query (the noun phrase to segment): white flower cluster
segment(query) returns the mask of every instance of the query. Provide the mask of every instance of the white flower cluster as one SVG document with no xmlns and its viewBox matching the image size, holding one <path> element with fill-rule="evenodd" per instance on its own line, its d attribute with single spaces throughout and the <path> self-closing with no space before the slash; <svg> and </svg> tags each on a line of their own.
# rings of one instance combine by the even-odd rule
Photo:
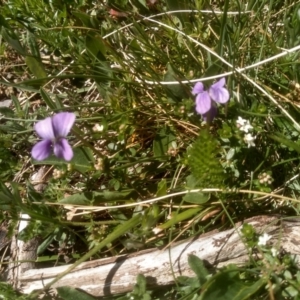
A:
<svg viewBox="0 0 300 300">
<path fill-rule="evenodd" d="M 55 179 L 59 179 L 63 177 L 66 173 L 66 172 L 62 170 L 54 169 L 53 172 L 53 178 Z"/>
<path fill-rule="evenodd" d="M 254 141 L 256 137 L 254 135 L 253 137 L 251 133 L 248 132 L 250 131 L 254 128 L 253 127 L 250 123 L 249 120 L 243 119 L 243 118 L 239 116 L 236 122 L 238 129 L 246 133 L 244 137 L 244 141 L 247 143 L 248 147 L 248 148 L 253 147 L 255 147 L 255 145 Z"/>
<path fill-rule="evenodd" d="M 263 173 L 258 175 L 259 183 L 262 184 L 270 184 L 274 181 L 273 180 L 272 176 L 268 174 L 265 172 Z"/>
<path fill-rule="evenodd" d="M 95 163 L 94 166 L 97 171 L 102 171 L 103 169 L 103 159 L 102 158 L 98 158 L 97 161 L 96 165 Z"/>
<path fill-rule="evenodd" d="M 103 132 L 104 128 L 104 126 L 103 125 L 95 124 L 92 129 L 94 132 Z"/>
</svg>

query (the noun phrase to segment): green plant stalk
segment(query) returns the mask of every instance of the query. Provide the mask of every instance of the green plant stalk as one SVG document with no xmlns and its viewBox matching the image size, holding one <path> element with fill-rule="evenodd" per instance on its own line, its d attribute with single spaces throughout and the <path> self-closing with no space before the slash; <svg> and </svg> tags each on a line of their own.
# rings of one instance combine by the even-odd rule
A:
<svg viewBox="0 0 300 300">
<path fill-rule="evenodd" d="M 137 215 L 132 218 L 126 222 L 120 225 L 110 234 L 101 242 L 87 253 L 83 256 L 66 270 L 60 274 L 53 280 L 45 286 L 43 290 L 48 290 L 51 286 L 73 270 L 82 263 L 86 261 L 92 256 L 94 255 L 104 247 L 108 244 L 115 240 L 127 232 L 132 228 L 136 226 L 140 223 L 141 215 Z M 30 299 L 36 299 L 37 295 L 42 291 L 35 293 L 33 293 L 30 297 Z"/>
</svg>

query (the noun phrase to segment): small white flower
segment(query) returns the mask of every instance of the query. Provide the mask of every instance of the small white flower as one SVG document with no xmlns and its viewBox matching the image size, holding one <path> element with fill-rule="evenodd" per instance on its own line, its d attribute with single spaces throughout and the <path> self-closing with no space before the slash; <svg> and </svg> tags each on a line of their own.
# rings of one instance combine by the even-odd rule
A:
<svg viewBox="0 0 300 300">
<path fill-rule="evenodd" d="M 243 119 L 242 117 L 238 117 L 238 120 L 236 121 L 237 125 L 238 128 L 242 131 L 246 133 L 248 133 L 248 131 L 253 129 L 253 127 L 250 123 L 249 120 Z"/>
<path fill-rule="evenodd" d="M 248 148 L 253 147 L 255 147 L 255 145 L 254 141 L 256 137 L 251 135 L 250 133 L 246 134 L 244 137 L 244 141 L 248 144 Z"/>
<path fill-rule="evenodd" d="M 91 129 L 95 132 L 102 132 L 104 128 L 104 126 L 103 125 L 95 124 L 93 128 Z"/>
<path fill-rule="evenodd" d="M 261 236 L 259 236 L 259 238 L 258 245 L 261 246 L 265 246 L 269 239 L 270 241 L 271 237 L 271 236 L 266 233 L 265 233 Z"/>
<path fill-rule="evenodd" d="M 242 117 L 239 116 L 236 122 L 238 127 L 240 128 L 242 126 L 247 122 L 247 120 L 242 118 Z"/>
<path fill-rule="evenodd" d="M 278 255 L 278 250 L 272 247 L 271 250 L 272 256 L 275 257 Z"/>
<path fill-rule="evenodd" d="M 152 229 L 152 232 L 155 234 L 157 234 L 161 232 L 163 230 L 161 228 L 157 227 L 156 227 Z"/>
</svg>

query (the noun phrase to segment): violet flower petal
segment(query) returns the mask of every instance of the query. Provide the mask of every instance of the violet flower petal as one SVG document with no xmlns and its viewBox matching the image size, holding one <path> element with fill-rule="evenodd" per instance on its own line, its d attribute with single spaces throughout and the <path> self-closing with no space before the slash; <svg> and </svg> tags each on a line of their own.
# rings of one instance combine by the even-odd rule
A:
<svg viewBox="0 0 300 300">
<path fill-rule="evenodd" d="M 40 161 L 46 159 L 51 153 L 52 147 L 52 141 L 48 139 L 44 139 L 46 140 L 43 140 L 34 145 L 34 146 L 32 149 L 31 154 L 33 158 Z"/>
<path fill-rule="evenodd" d="M 196 100 L 196 110 L 199 114 L 203 115 L 208 112 L 211 108 L 211 100 L 209 96 L 208 92 L 205 91 L 197 95 Z"/>
<path fill-rule="evenodd" d="M 45 119 L 37 122 L 34 126 L 34 128 L 37 133 L 42 139 L 49 140 L 53 140 L 55 137 L 53 130 L 52 123 L 52 121 L 50 117 L 49 117 Z"/>
<path fill-rule="evenodd" d="M 215 102 L 222 103 L 226 103 L 229 99 L 229 93 L 227 89 L 223 87 L 225 84 L 225 78 L 221 78 L 221 79 L 210 87 L 209 92 L 209 93 L 211 97 Z"/>
<path fill-rule="evenodd" d="M 192 94 L 195 95 L 199 94 L 200 93 L 204 92 L 204 86 L 202 82 L 197 82 L 194 87 L 192 91 Z"/>
<path fill-rule="evenodd" d="M 226 83 L 226 81 L 224 77 L 222 78 L 218 81 L 211 85 L 213 86 L 210 87 L 218 88 L 222 88 Z"/>
<path fill-rule="evenodd" d="M 54 150 L 53 148 L 54 153 L 57 157 L 65 159 L 66 161 L 70 161 L 73 157 L 73 151 L 67 140 L 63 138 L 62 138 L 54 144 Z"/>
<path fill-rule="evenodd" d="M 70 131 L 75 121 L 75 119 L 76 117 L 74 113 L 64 112 L 62 112 L 57 114 L 52 117 L 52 124 L 54 133 L 56 138 L 59 137 L 66 137 Z"/>
</svg>

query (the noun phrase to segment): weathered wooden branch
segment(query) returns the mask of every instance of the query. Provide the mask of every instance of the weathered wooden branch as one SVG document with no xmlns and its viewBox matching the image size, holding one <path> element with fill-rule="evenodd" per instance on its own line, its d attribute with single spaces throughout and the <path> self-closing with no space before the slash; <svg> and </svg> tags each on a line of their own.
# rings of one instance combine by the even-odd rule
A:
<svg viewBox="0 0 300 300">
<path fill-rule="evenodd" d="M 241 222 L 235 228 L 221 232 L 213 231 L 192 239 L 179 243 L 164 251 L 155 249 L 138 252 L 134 254 L 120 256 L 107 259 L 102 259 L 83 263 L 72 272 L 67 275 L 57 282 L 53 287 L 68 286 L 81 289 L 95 296 L 109 295 L 131 291 L 136 281 L 136 276 L 141 273 L 146 277 L 149 287 L 168 285 L 174 283 L 174 275 L 195 276 L 188 264 L 188 255 L 193 254 L 204 260 L 210 267 L 219 267 L 233 263 L 239 265 L 243 265 L 249 258 L 247 250 L 240 236 Z M 292 254 L 300 255 L 300 222 L 293 221 L 281 221 L 278 217 L 262 216 L 258 216 L 244 221 L 253 225 L 258 233 L 265 232 L 272 236 L 270 242 L 277 250 L 281 247 L 286 251 Z M 19 277 L 21 288 L 24 293 L 29 293 L 34 290 L 41 289 L 48 283 L 53 280 L 55 276 L 66 270 L 70 266 L 60 266 L 51 268 L 32 270 L 28 270 Z"/>
<path fill-rule="evenodd" d="M 12 238 L 10 246 L 10 255 L 9 264 L 4 277 L 6 281 L 12 284 L 14 288 L 20 288 L 20 284 L 19 279 L 20 275 L 27 270 L 35 268 L 35 261 L 37 257 L 37 249 L 41 241 L 40 237 L 35 237 L 26 242 L 18 239 L 18 235 L 28 224 L 31 218 L 26 214 L 21 214 L 20 216 L 22 220 L 19 223 L 18 229 L 16 233 Z M 46 179 L 48 167 L 42 167 L 31 177 L 31 181 L 37 191 L 41 192 L 45 189 L 46 185 Z"/>
</svg>

